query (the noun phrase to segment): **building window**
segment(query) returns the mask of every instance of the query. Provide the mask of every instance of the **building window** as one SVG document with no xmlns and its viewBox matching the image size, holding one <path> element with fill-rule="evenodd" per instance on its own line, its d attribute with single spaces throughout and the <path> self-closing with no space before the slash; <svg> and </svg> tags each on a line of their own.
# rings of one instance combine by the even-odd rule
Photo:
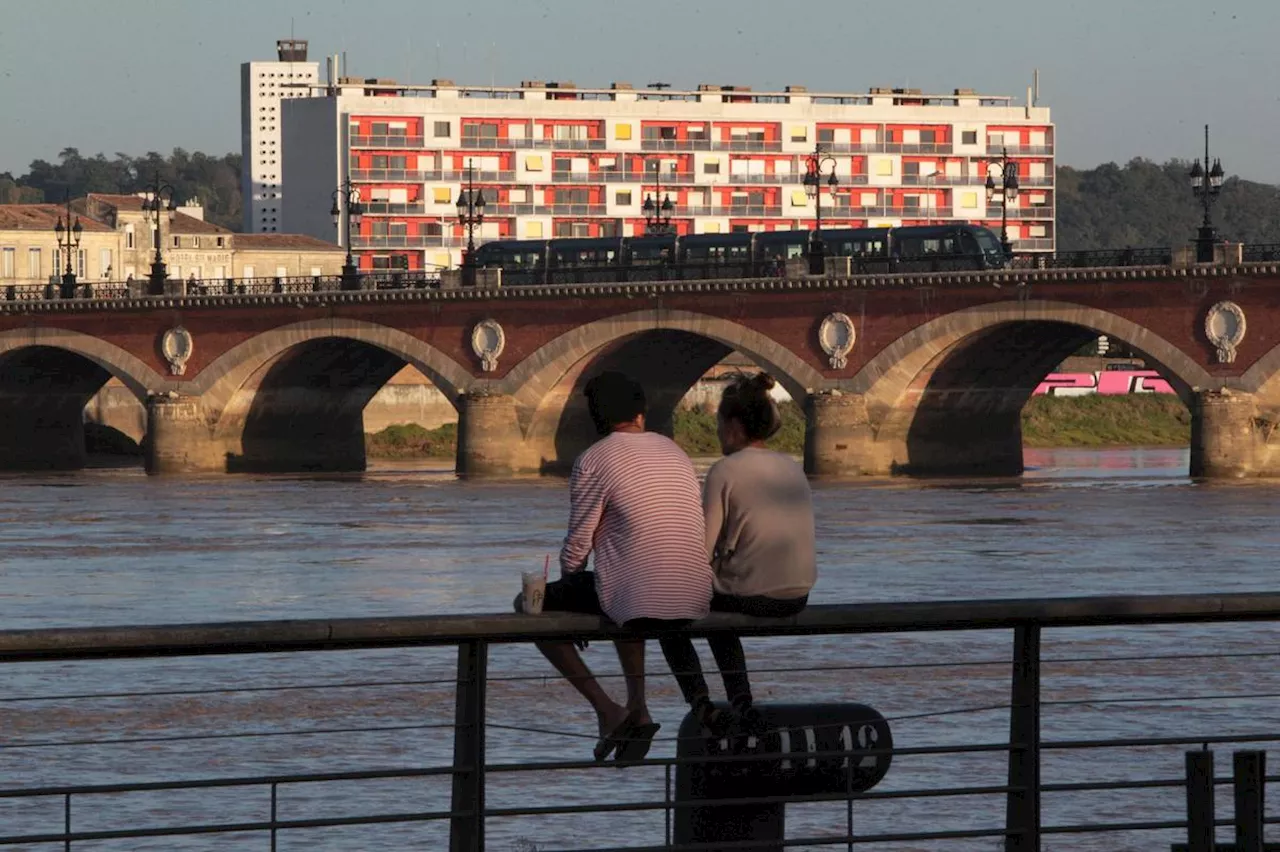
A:
<svg viewBox="0 0 1280 852">
<path fill-rule="evenodd" d="M 921 130 L 919 133 L 919 141 L 923 144 L 935 144 L 937 141 L 937 131 L 932 129 L 928 130 Z"/>
<path fill-rule="evenodd" d="M 903 176 L 918 176 L 920 173 L 920 162 L 903 162 Z"/>
<path fill-rule="evenodd" d="M 100 249 L 100 276 L 105 279 L 109 279 L 112 271 L 112 249 Z"/>
<path fill-rule="evenodd" d="M 690 126 L 686 128 L 687 137 L 689 141 L 705 141 L 707 138 L 707 131 L 705 125 L 698 125 L 696 126 Z"/>
<path fill-rule="evenodd" d="M 536 155 L 531 155 L 526 157 L 525 164 L 526 171 L 543 171 L 543 157 Z"/>
<path fill-rule="evenodd" d="M 553 204 L 580 204 L 584 205 L 591 204 L 590 191 L 586 189 L 556 189 L 553 194 Z"/>
<path fill-rule="evenodd" d="M 201 240 L 199 236 L 195 236 L 192 243 L 194 248 L 201 248 Z M 274 213 L 274 207 L 272 211 Z"/>
<path fill-rule="evenodd" d="M 794 207 L 802 207 L 806 206 L 808 202 L 807 195 L 805 190 L 793 190 L 791 196 L 791 205 Z"/>
<path fill-rule="evenodd" d="M 224 247 L 225 243 L 225 237 L 216 237 L 216 247 L 220 248 Z"/>
<path fill-rule="evenodd" d="M 966 192 L 961 195 L 961 207 L 967 209 L 976 209 L 978 205 L 978 196 L 976 192 Z"/>
<path fill-rule="evenodd" d="M 87 272 L 87 249 L 80 249 L 77 253 L 76 265 L 77 267 L 77 276 L 82 278 L 86 276 Z"/>
<path fill-rule="evenodd" d="M 834 143 L 834 128 L 819 128 L 817 131 L 817 142 L 823 144 Z"/>
<path fill-rule="evenodd" d="M 1002 133 L 988 133 L 987 140 L 988 147 L 999 147 L 1005 143 L 1005 135 Z"/>
<path fill-rule="evenodd" d="M 620 123 L 615 126 L 615 139 L 624 141 L 632 139 L 632 125 L 628 123 Z"/>
<path fill-rule="evenodd" d="M 543 223 L 539 221 L 531 221 L 526 224 L 526 236 L 530 238 L 539 238 L 543 237 Z"/>
<path fill-rule="evenodd" d="M 449 138 L 451 135 L 451 124 L 447 121 L 436 121 L 434 124 L 434 136 L 437 138 Z"/>
<path fill-rule="evenodd" d="M 0 277 L 12 279 L 16 277 L 16 249 L 8 247 L 0 251 Z"/>
<path fill-rule="evenodd" d="M 619 205 L 627 206 L 632 204 L 632 193 L 629 191 L 618 191 L 615 196 L 615 203 Z"/>
<path fill-rule="evenodd" d="M 790 137 L 790 142 L 807 142 L 807 128 L 800 126 L 795 126 L 791 128 Z"/>
<path fill-rule="evenodd" d="M 894 172 L 893 167 L 893 161 L 889 159 L 882 159 L 877 161 L 876 166 L 876 174 L 879 176 L 892 176 Z"/>
<path fill-rule="evenodd" d="M 703 174 L 720 174 L 720 162 L 717 160 L 709 160 L 703 163 Z"/>
<path fill-rule="evenodd" d="M 176 236 L 172 236 L 172 247 L 176 248 L 180 247 L 180 237 L 175 235 Z"/>
<path fill-rule="evenodd" d="M 433 199 L 436 204 L 448 204 L 452 202 L 451 192 L 448 187 L 433 187 Z"/>
<path fill-rule="evenodd" d="M 963 145 L 977 145 L 977 130 L 967 130 L 961 132 L 961 140 Z"/>
<path fill-rule="evenodd" d="M 42 269 L 41 248 L 30 248 L 28 253 L 29 263 L 28 262 L 29 269 L 28 274 L 31 279 L 40 279 L 42 276 Z"/>
<path fill-rule="evenodd" d="M 372 135 L 377 136 L 384 136 L 389 135 L 390 125 L 386 122 L 374 122 L 372 125 Z"/>
<path fill-rule="evenodd" d="M 255 274 L 255 270 L 254 266 L 250 265 L 245 265 L 242 269 L 242 276 L 245 278 L 253 278 Z"/>
<path fill-rule="evenodd" d="M 710 221 L 712 222 L 705 222 L 703 226 L 703 233 L 721 233 L 721 222 Z"/>
<path fill-rule="evenodd" d="M 747 225 L 743 224 L 735 224 L 731 226 L 731 233 L 748 233 L 749 229 Z"/>
<path fill-rule="evenodd" d="M 130 224 L 125 226 L 125 249 L 135 249 L 135 233 L 133 224 Z"/>
</svg>

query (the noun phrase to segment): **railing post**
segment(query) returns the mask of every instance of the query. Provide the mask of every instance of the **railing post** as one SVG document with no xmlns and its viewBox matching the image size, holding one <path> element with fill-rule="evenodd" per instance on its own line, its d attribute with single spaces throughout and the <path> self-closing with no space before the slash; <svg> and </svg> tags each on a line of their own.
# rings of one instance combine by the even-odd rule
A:
<svg viewBox="0 0 1280 852">
<path fill-rule="evenodd" d="M 1040 627 L 1036 624 L 1024 624 L 1015 627 L 1012 673 L 1010 724 L 1010 746 L 1008 772 L 1008 786 L 1012 788 L 1007 795 L 1006 826 L 1006 851 L 1011 852 L 1041 852 L 1040 766 Z"/>
<path fill-rule="evenodd" d="M 1233 756 L 1234 801 L 1235 819 L 1235 852 L 1264 852 L 1263 837 L 1264 811 L 1265 751 L 1236 751 Z"/>
<path fill-rule="evenodd" d="M 1186 790 L 1188 823 L 1187 852 L 1214 852 L 1215 838 L 1215 827 L 1214 752 L 1205 750 L 1186 752 Z"/>
<path fill-rule="evenodd" d="M 484 852 L 485 775 L 485 706 L 487 667 L 487 641 L 474 640 L 459 644 L 455 706 L 453 782 L 451 805 L 450 852 Z"/>
</svg>

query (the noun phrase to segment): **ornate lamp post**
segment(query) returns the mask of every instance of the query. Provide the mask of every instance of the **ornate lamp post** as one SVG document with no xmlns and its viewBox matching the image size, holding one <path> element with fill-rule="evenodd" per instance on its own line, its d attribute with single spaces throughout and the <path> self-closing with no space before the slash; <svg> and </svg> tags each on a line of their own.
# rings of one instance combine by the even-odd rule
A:
<svg viewBox="0 0 1280 852">
<path fill-rule="evenodd" d="M 1001 162 L 988 164 L 987 180 L 985 185 L 988 203 L 994 201 L 995 196 L 999 193 L 1001 201 L 1001 247 L 1006 257 L 1012 257 L 1012 244 L 1008 236 L 1007 221 L 1007 212 L 1010 201 L 1016 200 L 1019 191 L 1018 164 L 1009 160 L 1007 149 L 1002 149 Z M 998 185 L 992 173 L 993 168 L 998 169 L 1001 177 Z"/>
<path fill-rule="evenodd" d="M 482 191 L 475 191 L 473 181 L 474 171 L 471 159 L 467 160 L 467 181 L 466 188 L 460 191 L 456 205 L 459 223 L 467 230 L 467 244 L 463 264 L 464 286 L 474 286 L 476 282 L 474 256 L 475 247 L 474 238 L 475 229 L 483 223 L 486 202 Z"/>
<path fill-rule="evenodd" d="M 1196 238 L 1196 261 L 1202 263 L 1211 263 L 1214 259 L 1214 244 L 1216 240 L 1216 232 L 1212 225 L 1210 212 L 1212 204 L 1218 198 L 1224 178 L 1224 171 L 1219 160 L 1214 159 L 1211 167 L 1209 155 L 1209 126 L 1205 125 L 1205 147 L 1203 167 L 1198 159 L 1194 164 L 1189 174 L 1193 194 L 1201 203 L 1203 210 L 1203 219 Z"/>
<path fill-rule="evenodd" d="M 154 230 L 154 259 L 151 266 L 148 291 L 150 295 L 164 295 L 167 272 L 162 253 L 161 215 L 172 221 L 176 209 L 174 188 L 161 180 L 157 171 L 150 187 L 148 197 L 143 200 L 142 207 L 143 211 Z"/>
<path fill-rule="evenodd" d="M 335 228 L 339 228 L 339 242 L 345 242 L 346 254 L 341 273 L 341 290 L 358 290 L 360 286 L 359 270 L 353 255 L 354 235 L 358 230 L 364 212 L 359 193 L 348 176 L 332 194 L 333 201 L 330 212 Z"/>
<path fill-rule="evenodd" d="M 74 298 L 76 286 L 76 276 L 73 265 L 73 253 L 78 252 L 83 229 L 78 216 L 73 221 L 70 194 L 68 189 L 65 200 L 66 214 L 66 225 L 60 215 L 54 228 L 59 252 L 65 252 L 65 270 L 62 275 L 60 297 L 65 298 Z"/>
<path fill-rule="evenodd" d="M 672 232 L 672 225 L 671 220 L 675 208 L 668 195 L 662 193 L 660 180 L 661 164 L 660 160 L 654 160 L 654 194 L 647 194 L 641 208 L 645 218 L 645 235 L 664 235 Z M 660 195 L 662 199 L 660 203 L 656 200 Z"/>
<path fill-rule="evenodd" d="M 813 154 L 808 158 L 806 172 L 802 179 L 806 194 L 815 202 L 815 230 L 810 234 L 809 249 L 809 264 L 810 274 L 820 275 L 825 273 L 825 244 L 821 235 L 822 226 L 821 213 L 821 195 L 824 171 L 827 173 L 825 184 L 833 190 L 840 184 L 836 175 L 836 161 L 834 157 L 825 154 L 820 145 L 816 145 Z"/>
</svg>

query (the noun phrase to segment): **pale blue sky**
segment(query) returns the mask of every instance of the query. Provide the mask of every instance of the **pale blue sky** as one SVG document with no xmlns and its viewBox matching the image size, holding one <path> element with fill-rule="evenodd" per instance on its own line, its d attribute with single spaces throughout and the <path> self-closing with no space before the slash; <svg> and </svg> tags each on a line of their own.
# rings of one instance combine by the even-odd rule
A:
<svg viewBox="0 0 1280 852">
<path fill-rule="evenodd" d="M 984 0 L 811 0 L 802 3 L 755 0 L 651 0 L 628 4 L 562 0 L 0 0 L 0 171 L 26 172 L 27 163 L 73 145 L 85 153 L 168 151 L 176 146 L 217 154 L 239 150 L 238 71 L 241 61 L 273 58 L 275 39 L 294 35 L 310 40 L 313 59 L 345 49 L 351 74 L 424 82 L 437 74 L 466 84 L 513 83 L 526 78 L 572 80 L 581 85 L 660 80 L 684 87 L 703 82 L 747 84 L 762 89 L 800 83 L 813 89 L 863 91 L 872 86 L 917 86 L 933 92 L 965 87 L 1023 98 L 1035 67 L 1041 70 L 1041 104 L 1050 106 L 1058 129 L 1058 162 L 1083 167 L 1140 155 L 1159 160 L 1194 157 L 1201 149 L 1202 124 L 1214 125 L 1213 149 L 1229 173 L 1280 184 L 1280 3 L 1275 0 Z"/>
</svg>

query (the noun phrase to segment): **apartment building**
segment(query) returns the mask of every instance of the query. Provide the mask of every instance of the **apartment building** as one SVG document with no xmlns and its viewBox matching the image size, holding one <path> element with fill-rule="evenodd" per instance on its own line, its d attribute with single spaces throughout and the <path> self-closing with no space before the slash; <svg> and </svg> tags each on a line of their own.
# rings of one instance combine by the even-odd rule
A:
<svg viewBox="0 0 1280 852">
<path fill-rule="evenodd" d="M 310 96 L 310 88 L 319 82 L 318 63 L 307 61 L 308 42 L 290 39 L 277 41 L 277 61 L 250 61 L 241 65 L 241 126 L 243 233 L 266 233 L 283 231 L 281 161 L 280 104 L 287 99 Z"/>
<path fill-rule="evenodd" d="M 989 199 L 985 184 L 990 173 L 1000 185 L 1001 156 L 1007 151 L 1022 190 L 1007 203 L 1008 232 L 1016 251 L 1051 251 L 1054 246 L 1054 130 L 1048 108 L 963 89 L 939 96 L 912 89 L 872 89 L 864 94 L 810 92 L 796 85 L 777 92 L 754 92 L 747 87 L 703 85 L 687 90 L 613 83 L 607 88 L 579 88 L 568 82 L 525 81 L 518 87 L 464 87 L 442 79 L 420 87 L 388 80 L 340 78 L 310 97 L 289 99 L 281 105 L 281 176 L 290 188 L 282 203 L 289 229 L 345 244 L 329 216 L 334 190 L 348 178 L 356 186 L 365 214 L 350 236 L 362 269 L 457 266 L 467 239 L 454 205 L 470 180 L 486 199 L 485 218 L 476 239 L 626 236 L 645 232 L 644 199 L 670 197 L 679 234 L 813 228 L 818 213 L 801 180 L 817 146 L 838 183 L 821 187 L 822 227 L 891 226 L 961 221 L 1001 228 L 1001 194 Z"/>
</svg>

